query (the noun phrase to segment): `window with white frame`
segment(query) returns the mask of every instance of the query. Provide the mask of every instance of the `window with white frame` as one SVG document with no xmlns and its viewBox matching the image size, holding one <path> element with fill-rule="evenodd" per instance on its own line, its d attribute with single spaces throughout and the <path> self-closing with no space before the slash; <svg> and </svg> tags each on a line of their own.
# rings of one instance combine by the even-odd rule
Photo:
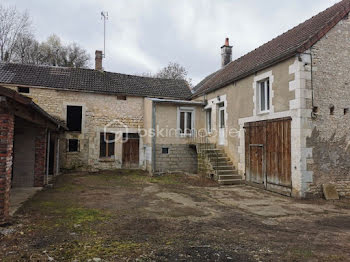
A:
<svg viewBox="0 0 350 262">
<path fill-rule="evenodd" d="M 194 112 L 193 108 L 180 108 L 179 111 L 179 129 L 180 135 L 184 136 L 188 136 L 192 135 L 192 132 L 194 128 Z"/>
<path fill-rule="evenodd" d="M 259 101 L 259 112 L 262 113 L 269 112 L 270 110 L 270 81 L 268 77 L 267 79 L 260 81 L 256 84 L 258 84 L 257 89 L 258 87 Z"/>
<path fill-rule="evenodd" d="M 206 109 L 206 128 L 208 133 L 211 133 L 212 131 L 212 109 L 208 109 L 207 111 Z"/>
</svg>

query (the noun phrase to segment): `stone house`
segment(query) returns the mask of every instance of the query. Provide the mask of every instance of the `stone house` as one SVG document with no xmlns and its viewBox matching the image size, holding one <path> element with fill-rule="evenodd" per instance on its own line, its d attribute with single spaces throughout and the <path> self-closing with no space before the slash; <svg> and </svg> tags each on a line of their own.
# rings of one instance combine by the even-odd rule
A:
<svg viewBox="0 0 350 262">
<path fill-rule="evenodd" d="M 8 88 L 13 89 L 31 98 L 45 110 L 56 118 L 66 123 L 68 131 L 61 135 L 59 144 L 60 152 L 60 165 L 62 169 L 78 169 L 91 170 L 125 168 L 147 168 L 147 159 L 151 156 L 150 145 L 142 136 L 141 131 L 144 127 L 148 100 L 155 98 L 178 100 L 188 98 L 191 94 L 188 84 L 182 80 L 159 79 L 113 73 L 102 71 L 100 51 L 96 51 L 96 70 L 88 69 L 67 68 L 14 64 L 8 63 L 0 65 L 0 82 Z M 128 137 L 127 142 L 123 143 Z"/>
<path fill-rule="evenodd" d="M 350 0 L 344 0 L 249 53 L 232 62 L 232 48 L 227 40 L 222 49 L 222 67 L 210 75 L 195 87 L 192 101 L 203 101 L 206 112 L 199 117 L 207 119 L 209 129 L 215 129 L 209 140 L 221 149 L 222 154 L 226 154 L 246 182 L 275 192 L 302 198 L 320 196 L 322 191 L 322 183 L 334 183 L 342 196 L 350 197 L 350 155 L 349 146 L 350 142 L 349 123 L 350 75 L 348 71 L 350 64 Z"/>
<path fill-rule="evenodd" d="M 286 195 L 300 198 L 321 196 L 323 183 L 334 183 L 342 196 L 350 197 L 349 137 L 347 120 L 349 119 L 350 77 L 347 70 L 350 64 L 349 50 L 350 24 L 350 0 L 343 0 L 330 8 L 232 62 L 232 47 L 227 39 L 221 49 L 222 67 L 204 79 L 191 91 L 185 81 L 150 78 L 113 73 L 103 71 L 101 51 L 96 51 L 96 70 L 12 64 L 0 64 L 0 84 L 30 98 L 56 119 L 65 123 L 69 131 L 57 135 L 57 141 L 51 145 L 59 154 L 58 166 L 62 169 L 82 169 L 91 170 L 125 168 L 142 168 L 154 173 L 173 172 L 203 173 L 218 180 L 222 184 L 246 183 Z"/>
</svg>

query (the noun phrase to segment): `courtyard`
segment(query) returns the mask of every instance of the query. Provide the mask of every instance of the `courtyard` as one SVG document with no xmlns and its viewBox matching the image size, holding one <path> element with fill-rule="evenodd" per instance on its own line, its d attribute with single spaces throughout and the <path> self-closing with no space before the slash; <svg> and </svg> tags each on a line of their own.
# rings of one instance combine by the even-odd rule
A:
<svg viewBox="0 0 350 262">
<path fill-rule="evenodd" d="M 152 177 L 142 171 L 132 170 L 115 170 L 96 173 L 71 173 L 56 177 L 52 188 L 46 188 L 36 194 L 30 199 L 15 213 L 10 222 L 0 228 L 0 261 L 350 261 L 350 202 L 346 200 L 331 202 L 323 200 L 297 200 L 243 185 L 221 187 L 209 180 L 195 176 L 171 175 Z"/>
</svg>

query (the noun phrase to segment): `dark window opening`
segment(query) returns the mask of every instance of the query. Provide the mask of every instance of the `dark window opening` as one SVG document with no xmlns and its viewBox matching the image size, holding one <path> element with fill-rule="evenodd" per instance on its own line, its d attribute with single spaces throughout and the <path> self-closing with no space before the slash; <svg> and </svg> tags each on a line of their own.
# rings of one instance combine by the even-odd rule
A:
<svg viewBox="0 0 350 262">
<path fill-rule="evenodd" d="M 71 131 L 76 131 L 81 132 L 82 128 L 82 106 L 67 106 L 67 126 L 70 132 Z"/>
<path fill-rule="evenodd" d="M 27 87 L 18 87 L 18 92 L 21 93 L 29 93 L 29 88 Z"/>
<path fill-rule="evenodd" d="M 347 115 L 349 112 L 349 108 L 344 108 L 344 115 Z"/>
<path fill-rule="evenodd" d="M 117 100 L 127 100 L 127 97 L 125 96 L 117 96 Z"/>
<path fill-rule="evenodd" d="M 162 154 L 169 154 L 169 148 L 162 148 Z"/>
<path fill-rule="evenodd" d="M 313 109 L 313 113 L 318 113 L 318 111 L 319 111 L 317 106 L 314 106 Z"/>
<path fill-rule="evenodd" d="M 115 134 L 113 133 L 100 133 L 100 157 L 111 157 L 115 155 Z"/>
<path fill-rule="evenodd" d="M 68 142 L 68 152 L 79 152 L 79 140 L 77 139 L 69 139 Z"/>
<path fill-rule="evenodd" d="M 336 107 L 332 106 L 330 108 L 330 115 L 334 115 L 335 108 Z"/>
</svg>

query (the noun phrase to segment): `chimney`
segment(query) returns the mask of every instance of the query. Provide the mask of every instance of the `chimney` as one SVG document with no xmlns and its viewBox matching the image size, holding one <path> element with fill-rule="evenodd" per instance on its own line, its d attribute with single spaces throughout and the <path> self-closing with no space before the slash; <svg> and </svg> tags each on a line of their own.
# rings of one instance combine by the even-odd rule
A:
<svg viewBox="0 0 350 262">
<path fill-rule="evenodd" d="M 95 70 L 103 71 L 101 70 L 103 70 L 102 63 L 103 55 L 102 51 L 96 50 L 95 55 Z"/>
<path fill-rule="evenodd" d="M 226 38 L 225 41 L 225 46 L 224 44 L 221 48 L 221 61 L 222 59 L 221 63 L 222 67 L 224 67 L 229 63 L 232 61 L 232 46 L 229 45 L 229 38 Z"/>
</svg>

